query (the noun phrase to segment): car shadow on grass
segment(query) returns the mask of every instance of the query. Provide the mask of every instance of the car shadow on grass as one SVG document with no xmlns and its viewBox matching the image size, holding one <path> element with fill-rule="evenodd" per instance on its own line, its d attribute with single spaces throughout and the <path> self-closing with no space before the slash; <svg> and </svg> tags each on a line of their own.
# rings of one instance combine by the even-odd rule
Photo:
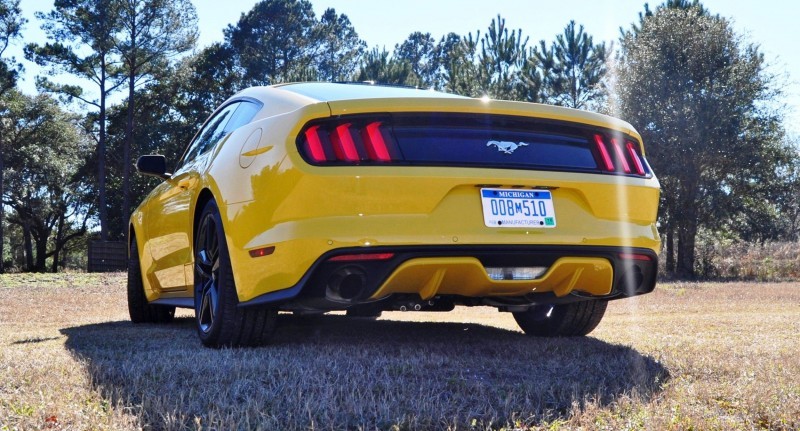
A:
<svg viewBox="0 0 800 431">
<path fill-rule="evenodd" d="M 516 426 L 568 418 L 588 405 L 607 406 L 623 397 L 648 400 L 657 395 L 670 376 L 665 366 L 627 346 L 611 344 L 591 337 L 543 339 L 525 336 L 519 332 L 471 323 L 436 323 L 354 319 L 337 315 L 306 318 L 282 315 L 272 344 L 261 348 L 216 350 L 203 348 L 196 337 L 192 319 L 184 318 L 167 325 L 134 325 L 129 322 L 111 322 L 63 329 L 67 347 L 84 362 L 97 390 L 114 404 L 135 413 L 144 429 L 176 429 L 204 427 L 231 429 L 388 428 L 398 424 L 401 428 L 424 429 Z"/>
</svg>

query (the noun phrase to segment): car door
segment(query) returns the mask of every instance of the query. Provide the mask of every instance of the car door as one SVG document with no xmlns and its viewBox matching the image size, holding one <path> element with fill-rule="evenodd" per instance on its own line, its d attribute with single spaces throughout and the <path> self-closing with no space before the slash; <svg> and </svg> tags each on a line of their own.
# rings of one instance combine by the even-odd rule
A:
<svg viewBox="0 0 800 431">
<path fill-rule="evenodd" d="M 152 286 L 163 292 L 184 291 L 193 284 L 192 265 L 192 206 L 200 190 L 201 177 L 207 166 L 214 145 L 227 134 L 226 128 L 241 102 L 236 101 L 220 108 L 204 125 L 189 145 L 171 177 L 157 187 L 150 201 L 147 212 L 148 239 L 144 245 L 149 251 L 152 257 L 152 267 L 145 271 Z"/>
</svg>

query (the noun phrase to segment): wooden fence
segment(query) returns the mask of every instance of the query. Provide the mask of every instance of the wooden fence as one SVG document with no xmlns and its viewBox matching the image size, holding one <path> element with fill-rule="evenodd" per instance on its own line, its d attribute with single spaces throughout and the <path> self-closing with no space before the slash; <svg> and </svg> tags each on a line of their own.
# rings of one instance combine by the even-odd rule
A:
<svg viewBox="0 0 800 431">
<path fill-rule="evenodd" d="M 102 241 L 96 240 L 89 243 L 87 272 L 106 272 L 123 271 L 127 269 L 127 245 L 125 241 Z"/>
</svg>

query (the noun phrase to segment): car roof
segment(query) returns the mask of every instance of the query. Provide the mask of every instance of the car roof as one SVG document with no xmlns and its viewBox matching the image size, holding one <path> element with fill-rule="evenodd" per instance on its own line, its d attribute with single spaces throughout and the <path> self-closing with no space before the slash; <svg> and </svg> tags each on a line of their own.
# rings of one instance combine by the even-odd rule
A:
<svg viewBox="0 0 800 431">
<path fill-rule="evenodd" d="M 273 88 L 292 92 L 322 102 L 379 98 L 402 98 L 406 97 L 443 98 L 466 98 L 462 96 L 439 92 L 431 89 L 421 89 L 412 87 L 377 85 L 367 82 L 339 83 L 317 82 L 306 82 L 302 83 L 291 83 L 274 85 Z"/>
<path fill-rule="evenodd" d="M 264 102 L 264 106 L 255 119 L 259 119 L 284 114 L 305 107 L 324 104 L 326 115 L 342 115 L 347 113 L 370 112 L 378 106 L 384 112 L 407 111 L 428 111 L 478 112 L 508 115 L 531 116 L 565 121 L 576 122 L 615 129 L 639 138 L 638 132 L 629 124 L 621 120 L 598 113 L 557 106 L 523 102 L 471 98 L 427 89 L 357 83 L 302 82 L 250 87 L 240 91 L 228 100 L 251 98 Z"/>
</svg>

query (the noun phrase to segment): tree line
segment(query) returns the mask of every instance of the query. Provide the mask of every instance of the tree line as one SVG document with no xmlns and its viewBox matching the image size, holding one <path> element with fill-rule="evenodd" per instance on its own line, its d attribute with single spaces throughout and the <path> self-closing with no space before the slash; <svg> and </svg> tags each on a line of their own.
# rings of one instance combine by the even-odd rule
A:
<svg viewBox="0 0 800 431">
<path fill-rule="evenodd" d="M 295 81 L 363 81 L 428 88 L 469 96 L 554 104 L 612 114 L 632 123 L 644 137 L 649 159 L 663 186 L 659 220 L 668 272 L 693 277 L 697 235 L 706 234 L 751 241 L 796 240 L 800 209 L 798 198 L 798 154 L 785 135 L 780 110 L 773 101 L 780 95 L 775 78 L 769 74 L 759 48 L 734 32 L 728 19 L 712 14 L 698 1 L 670 0 L 652 10 L 645 4 L 638 21 L 622 29 L 618 43 L 596 42 L 583 26 L 572 21 L 551 41 L 532 42 L 520 29 L 510 29 L 500 14 L 485 29 L 462 35 L 450 33 L 439 38 L 417 30 L 391 50 L 367 47 L 346 15 L 329 8 L 318 18 L 308 0 L 262 0 L 225 29 L 223 40 L 197 50 L 197 15 L 190 0 L 56 0 L 52 10 L 36 13 L 51 43 L 25 45 L 25 56 L 53 74 L 66 73 L 82 78 L 83 85 L 54 81 L 48 76 L 37 77 L 38 96 L 25 95 L 16 89 L 21 63 L 4 55 L 9 44 L 21 38 L 25 25 L 17 0 L 0 0 L 0 194 L 3 204 L 0 223 L 0 266 L 30 271 L 57 270 L 83 249 L 88 236 L 112 241 L 126 238 L 128 214 L 154 185 L 154 180 L 131 174 L 132 161 L 139 154 L 162 153 L 175 162 L 203 120 L 222 101 L 244 87 Z M 127 92 L 121 103 L 108 104 L 110 95 Z"/>
</svg>

